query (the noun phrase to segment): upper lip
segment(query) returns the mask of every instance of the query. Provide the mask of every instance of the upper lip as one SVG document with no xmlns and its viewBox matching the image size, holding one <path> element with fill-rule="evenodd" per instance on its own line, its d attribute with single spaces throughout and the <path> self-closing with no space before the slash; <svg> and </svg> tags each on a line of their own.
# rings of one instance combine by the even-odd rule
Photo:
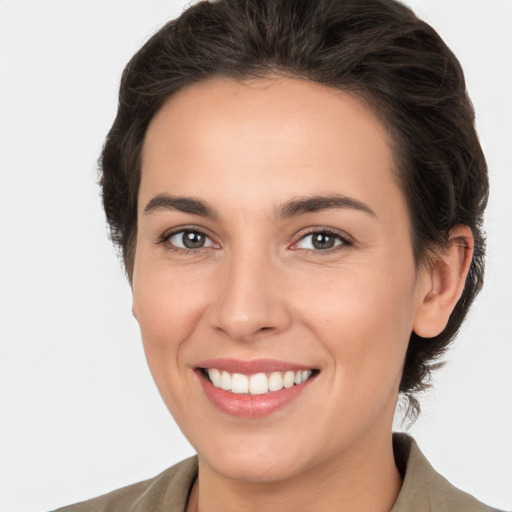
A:
<svg viewBox="0 0 512 512">
<path fill-rule="evenodd" d="M 204 369 L 209 369 L 213 368 L 231 373 L 237 373 L 251 375 L 251 374 L 262 373 L 294 371 L 315 369 L 311 365 L 272 359 L 243 360 L 232 358 L 218 358 L 202 361 L 196 365 L 197 368 Z"/>
</svg>

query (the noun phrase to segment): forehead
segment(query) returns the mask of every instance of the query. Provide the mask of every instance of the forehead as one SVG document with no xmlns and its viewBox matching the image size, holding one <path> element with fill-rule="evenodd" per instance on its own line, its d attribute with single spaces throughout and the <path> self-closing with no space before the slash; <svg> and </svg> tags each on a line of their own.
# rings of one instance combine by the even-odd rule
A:
<svg viewBox="0 0 512 512">
<path fill-rule="evenodd" d="M 306 80 L 279 77 L 241 82 L 218 78 L 192 85 L 172 96 L 154 117 L 147 131 L 142 158 L 142 177 L 140 195 L 143 202 L 162 192 L 192 196 L 199 194 L 213 204 L 221 193 L 225 204 L 240 204 L 242 196 L 248 209 L 253 199 L 260 208 L 263 196 L 275 203 L 300 195 L 337 193 L 346 194 L 365 201 L 378 202 L 384 193 L 398 195 L 391 144 L 386 129 L 360 98 L 353 94 Z"/>
</svg>

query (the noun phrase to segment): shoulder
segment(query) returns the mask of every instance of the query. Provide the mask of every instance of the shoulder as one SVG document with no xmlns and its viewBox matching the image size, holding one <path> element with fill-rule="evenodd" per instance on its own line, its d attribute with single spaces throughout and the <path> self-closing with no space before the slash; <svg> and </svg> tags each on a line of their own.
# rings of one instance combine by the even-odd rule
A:
<svg viewBox="0 0 512 512">
<path fill-rule="evenodd" d="M 500 512 L 480 502 L 471 495 L 460 490 L 448 482 L 445 478 L 435 471 L 412 438 L 404 434 L 394 434 L 394 443 L 395 457 L 397 461 L 397 465 L 403 474 L 403 484 L 397 500 L 391 512 L 409 512 L 413 510 L 420 512 Z"/>
<path fill-rule="evenodd" d="M 197 475 L 197 457 L 192 457 L 177 464 L 151 479 L 130 485 L 93 499 L 57 509 L 53 512 L 140 512 L 150 510 L 172 512 L 182 512 L 185 507 L 190 489 Z"/>
</svg>

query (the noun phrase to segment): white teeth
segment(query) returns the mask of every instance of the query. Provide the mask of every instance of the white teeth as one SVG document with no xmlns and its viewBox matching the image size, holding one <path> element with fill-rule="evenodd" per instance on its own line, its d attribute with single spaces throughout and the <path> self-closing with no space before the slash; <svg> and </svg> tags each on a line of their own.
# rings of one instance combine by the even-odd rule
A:
<svg viewBox="0 0 512 512">
<path fill-rule="evenodd" d="M 274 372 L 270 374 L 269 381 L 269 391 L 277 391 L 283 388 L 283 378 L 280 372 Z"/>
<path fill-rule="evenodd" d="M 218 369 L 208 369 L 208 375 L 215 387 L 221 387 L 221 375 Z"/>
<path fill-rule="evenodd" d="M 239 373 L 232 374 L 231 383 L 231 392 L 239 394 L 247 394 L 249 391 L 249 380 L 247 376 Z"/>
<path fill-rule="evenodd" d="M 268 380 L 267 376 L 263 373 L 260 373 L 250 376 L 249 381 L 249 392 L 252 394 L 263 394 L 268 392 Z"/>
<path fill-rule="evenodd" d="M 290 388 L 306 381 L 312 374 L 312 370 L 277 372 L 273 372 L 269 374 L 259 373 L 251 375 L 247 375 L 238 373 L 231 374 L 228 372 L 212 368 L 206 370 L 210 380 L 215 387 L 237 394 L 249 394 L 257 395 L 280 390 L 284 388 Z"/>
<path fill-rule="evenodd" d="M 292 371 L 288 371 L 284 374 L 283 381 L 283 385 L 285 388 L 289 388 L 293 386 L 294 384 L 295 377 L 295 373 Z"/>
<path fill-rule="evenodd" d="M 231 376 L 228 372 L 224 371 L 223 371 L 221 375 L 221 380 L 220 387 L 224 390 L 229 391 L 231 388 Z"/>
</svg>

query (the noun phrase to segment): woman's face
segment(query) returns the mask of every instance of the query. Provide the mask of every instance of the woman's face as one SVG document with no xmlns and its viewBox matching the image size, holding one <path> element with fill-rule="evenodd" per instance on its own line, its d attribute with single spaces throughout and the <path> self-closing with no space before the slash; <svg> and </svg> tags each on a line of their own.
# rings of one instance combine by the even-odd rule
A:
<svg viewBox="0 0 512 512">
<path fill-rule="evenodd" d="M 422 270 L 415 268 L 406 206 L 396 181 L 393 157 L 384 127 L 356 96 L 307 81 L 279 78 L 241 83 L 219 79 L 192 85 L 170 98 L 149 125 L 143 151 L 133 289 L 133 311 L 139 323 L 149 366 L 165 403 L 203 462 L 219 474 L 232 478 L 251 481 L 277 481 L 311 469 L 321 463 L 341 463 L 388 441 L 407 344 L 424 296 Z"/>
</svg>

